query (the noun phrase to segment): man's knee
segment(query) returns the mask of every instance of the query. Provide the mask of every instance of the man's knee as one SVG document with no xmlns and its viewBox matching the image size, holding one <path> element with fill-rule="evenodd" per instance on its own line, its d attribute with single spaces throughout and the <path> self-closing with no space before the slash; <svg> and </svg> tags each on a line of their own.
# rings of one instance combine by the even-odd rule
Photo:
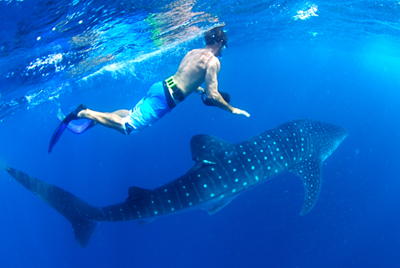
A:
<svg viewBox="0 0 400 268">
<path fill-rule="evenodd" d="M 131 133 L 134 129 L 132 125 L 131 125 L 127 122 L 125 122 L 123 126 L 123 134 L 127 135 L 131 134 Z"/>
</svg>

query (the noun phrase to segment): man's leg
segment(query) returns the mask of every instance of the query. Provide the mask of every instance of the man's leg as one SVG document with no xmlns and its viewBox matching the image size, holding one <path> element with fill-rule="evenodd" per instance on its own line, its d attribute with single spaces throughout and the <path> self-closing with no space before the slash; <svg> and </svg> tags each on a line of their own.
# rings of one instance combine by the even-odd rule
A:
<svg viewBox="0 0 400 268">
<path fill-rule="evenodd" d="M 121 116 L 119 117 L 124 117 L 129 116 L 129 110 L 121 109 L 122 110 L 118 110 L 111 113 Z"/>
<path fill-rule="evenodd" d="M 104 126 L 114 129 L 125 135 L 124 127 L 123 126 L 122 117 L 128 116 L 129 114 L 129 110 L 118 110 L 112 113 L 105 113 L 94 111 L 89 109 L 85 109 L 81 111 L 80 111 L 77 116 L 79 118 L 86 119 L 90 119 L 97 123 L 99 123 Z"/>
</svg>

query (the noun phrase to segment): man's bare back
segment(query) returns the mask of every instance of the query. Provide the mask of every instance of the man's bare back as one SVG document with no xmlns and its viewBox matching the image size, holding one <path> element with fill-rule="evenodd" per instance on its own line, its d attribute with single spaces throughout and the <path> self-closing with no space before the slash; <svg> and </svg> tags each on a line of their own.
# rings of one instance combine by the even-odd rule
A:
<svg viewBox="0 0 400 268">
<path fill-rule="evenodd" d="M 193 50 L 186 54 L 186 55 L 181 62 L 179 68 L 177 72 L 174 76 L 174 79 L 178 87 L 182 92 L 185 97 L 198 90 L 201 84 L 205 82 L 207 69 L 212 65 L 215 65 L 217 72 L 219 71 L 220 65 L 219 61 L 209 49 L 204 48 L 202 49 L 197 49 Z"/>
</svg>

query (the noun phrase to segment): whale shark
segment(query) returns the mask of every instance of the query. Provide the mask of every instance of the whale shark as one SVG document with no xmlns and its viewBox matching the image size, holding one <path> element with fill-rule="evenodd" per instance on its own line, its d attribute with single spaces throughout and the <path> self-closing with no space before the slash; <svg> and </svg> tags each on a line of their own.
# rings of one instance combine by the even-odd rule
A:
<svg viewBox="0 0 400 268">
<path fill-rule="evenodd" d="M 98 222 L 109 221 L 122 221 L 135 220 L 141 223 L 149 222 L 159 217 L 180 212 L 196 209 L 202 209 L 213 215 L 239 195 L 255 186 L 284 172 L 292 172 L 301 178 L 305 191 L 305 198 L 300 215 L 305 215 L 314 207 L 321 189 L 321 172 L 322 164 L 349 134 L 343 127 L 327 123 L 310 120 L 297 120 L 288 122 L 266 131 L 244 141 L 236 143 L 228 142 L 213 136 L 202 134 L 191 137 L 191 145 L 192 158 L 195 162 L 194 166 L 185 174 L 169 182 L 154 189 L 145 189 L 133 186 L 129 188 L 127 199 L 120 203 L 103 207 L 92 206 L 74 195 L 56 186 L 49 184 L 10 167 L 6 167 L 6 171 L 17 181 L 65 217 L 72 225 L 76 240 L 80 246 L 86 247 L 95 229 Z"/>
</svg>

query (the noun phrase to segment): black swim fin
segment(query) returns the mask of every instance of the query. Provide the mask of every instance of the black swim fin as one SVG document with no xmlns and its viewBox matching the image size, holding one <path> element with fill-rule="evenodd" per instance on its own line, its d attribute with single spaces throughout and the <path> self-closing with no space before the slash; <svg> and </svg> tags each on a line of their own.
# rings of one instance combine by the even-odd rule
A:
<svg viewBox="0 0 400 268">
<path fill-rule="evenodd" d="M 87 119 L 83 119 L 78 121 L 76 121 L 80 123 L 76 123 L 74 120 L 70 122 L 69 123 L 67 126 L 68 130 L 76 134 L 81 134 L 83 133 L 94 126 L 95 126 L 95 122 L 93 120 Z M 57 113 L 57 117 L 61 123 L 66 117 L 66 116 L 63 111 L 59 108 L 58 112 Z"/>
<path fill-rule="evenodd" d="M 63 119 L 59 126 L 57 128 L 54 132 L 50 141 L 49 147 L 48 149 L 48 153 L 51 153 L 52 149 L 55 145 L 70 122 L 70 121 L 75 120 L 79 119 L 78 118 L 77 116 L 79 112 L 85 109 L 87 109 L 85 105 L 84 104 L 80 104 L 76 109 Z"/>
</svg>

